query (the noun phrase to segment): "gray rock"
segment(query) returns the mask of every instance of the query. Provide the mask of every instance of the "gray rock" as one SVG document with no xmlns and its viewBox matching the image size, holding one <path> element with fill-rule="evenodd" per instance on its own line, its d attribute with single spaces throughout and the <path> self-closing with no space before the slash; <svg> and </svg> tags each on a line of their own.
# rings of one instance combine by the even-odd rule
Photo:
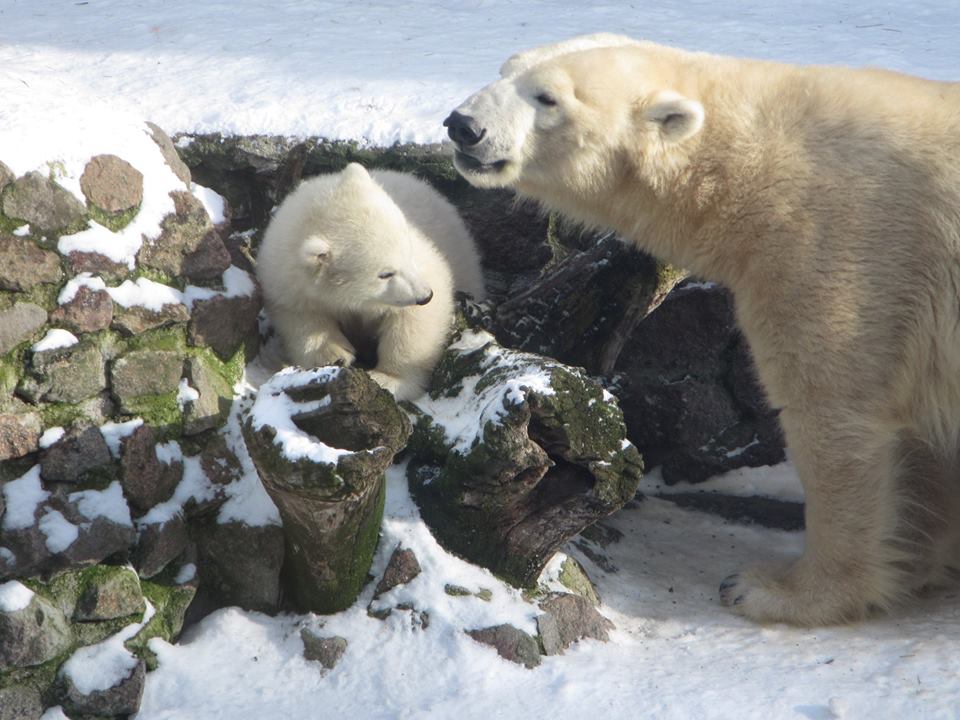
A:
<svg viewBox="0 0 960 720">
<path fill-rule="evenodd" d="M 0 290 L 26 291 L 42 283 L 54 283 L 60 281 L 63 275 L 58 254 L 39 247 L 30 239 L 0 233 Z"/>
<path fill-rule="evenodd" d="M 125 497 L 132 506 L 141 511 L 146 511 L 156 505 L 169 499 L 173 494 L 182 477 L 182 462 L 163 463 L 157 458 L 156 451 L 157 440 L 155 428 L 145 424 L 139 427 L 121 442 L 121 470 L 120 481 L 123 487 Z"/>
<path fill-rule="evenodd" d="M 197 542 L 199 582 L 198 604 L 213 608 L 234 605 L 251 610 L 274 612 L 278 609 L 280 598 L 280 570 L 284 554 L 283 529 L 274 525 L 252 527 L 240 522 L 219 523 L 215 516 L 197 518 L 192 525 L 192 536 Z"/>
<path fill-rule="evenodd" d="M 46 545 L 46 537 L 40 530 L 36 522 L 27 528 L 9 529 L 3 530 L 2 545 L 10 551 L 10 555 L 4 554 L 0 557 L 0 581 L 12 578 L 32 576 L 47 566 L 52 556 L 51 552 Z"/>
<path fill-rule="evenodd" d="M 201 239 L 195 250 L 185 256 L 182 262 L 182 273 L 192 281 L 217 280 L 231 264 L 231 256 L 219 232 L 215 229 L 211 229 Z"/>
<path fill-rule="evenodd" d="M 247 346 L 250 357 L 254 353 L 259 336 L 258 325 L 258 316 L 262 303 L 261 296 L 257 293 L 249 297 L 231 297 L 218 296 L 194 303 L 188 330 L 188 340 L 193 345 L 209 346 L 224 361 L 229 360 L 241 346 Z"/>
<path fill-rule="evenodd" d="M 21 457 L 37 450 L 42 428 L 41 419 L 39 414 L 31 412 L 23 413 L 0 413 L 0 461 Z M 2 514 L 2 500 L 0 500 L 0 514 Z"/>
<path fill-rule="evenodd" d="M 19 178 L 6 187 L 2 199 L 2 211 L 8 217 L 23 220 L 45 233 L 55 234 L 79 226 L 85 218 L 86 211 L 83 205 L 68 191 L 51 179 L 34 170 Z"/>
<path fill-rule="evenodd" d="M 113 466 L 113 459 L 102 434 L 96 426 L 75 426 L 68 429 L 57 442 L 42 451 L 40 456 L 41 476 L 46 482 L 65 482 L 74 483 L 91 474 L 112 474 Z"/>
<path fill-rule="evenodd" d="M 571 592 L 584 598 L 595 606 L 600 604 L 600 598 L 595 587 L 580 562 L 572 557 L 567 557 L 561 565 L 558 581 Z"/>
<path fill-rule="evenodd" d="M 109 294 L 102 290 L 95 290 L 85 286 L 81 286 L 73 299 L 68 303 L 58 306 L 50 315 L 50 320 L 54 325 L 65 328 L 76 333 L 88 333 L 108 328 L 112 322 L 114 309 L 113 302 Z"/>
<path fill-rule="evenodd" d="M 63 677 L 64 689 L 63 707 L 68 713 L 89 716 L 126 716 L 136 713 L 140 706 L 145 682 L 146 666 L 144 661 L 140 660 L 129 675 L 116 685 L 108 689 L 84 694 L 70 681 L 69 677 Z"/>
<path fill-rule="evenodd" d="M 375 590 L 374 598 L 381 596 L 395 587 L 409 582 L 419 575 L 421 571 L 421 567 L 413 550 L 402 548 L 398 546 L 392 554 L 385 569 L 384 573 Z"/>
<path fill-rule="evenodd" d="M 0 193 L 10 183 L 14 181 L 16 176 L 11 169 L 0 160 Z"/>
<path fill-rule="evenodd" d="M 538 666 L 541 662 L 541 658 L 538 644 L 536 640 L 528 634 L 509 624 L 504 624 L 477 630 L 466 631 L 476 641 L 493 647 L 501 657 L 511 662 L 523 665 L 529 669 Z"/>
<path fill-rule="evenodd" d="M 191 316 L 184 305 L 177 303 L 164 304 L 160 310 L 154 310 L 139 306 L 132 306 L 128 308 L 116 307 L 113 315 L 112 327 L 125 336 L 135 336 L 152 329 L 186 324 Z"/>
<path fill-rule="evenodd" d="M 162 232 L 157 239 L 145 241 L 141 248 L 137 258 L 139 264 L 175 276 L 185 274 L 185 260 L 198 250 L 208 234 L 215 231 L 211 220 L 202 204 L 192 193 L 184 191 L 172 191 L 170 195 L 174 203 L 175 212 L 165 217 L 161 223 Z M 221 272 L 229 265 L 228 261 Z"/>
<path fill-rule="evenodd" d="M 33 353 L 25 376 L 18 387 L 18 393 L 32 402 L 53 402 L 78 403 L 99 393 L 106 388 L 106 379 L 104 359 L 98 347 L 90 340 L 81 339 L 79 343 L 70 347 Z"/>
<path fill-rule="evenodd" d="M 77 601 L 73 614 L 73 619 L 82 622 L 110 620 L 145 612 L 145 603 L 137 575 L 125 567 L 115 566 L 102 566 L 91 574 Z"/>
<path fill-rule="evenodd" d="M 41 699 L 39 690 L 35 687 L 22 685 L 15 685 L 0 689 L 0 720 L 40 720 L 44 711 L 44 706 Z M 2 178 L 0 178 L 0 186 L 2 186 Z"/>
<path fill-rule="evenodd" d="M 345 653 L 349 643 L 345 638 L 337 636 L 329 637 L 324 637 L 316 634 L 314 630 L 305 627 L 301 632 L 301 638 L 304 646 L 303 655 L 305 659 L 318 662 L 327 670 L 333 669 Z"/>
<path fill-rule="evenodd" d="M 243 477 L 243 470 L 239 460 L 227 444 L 224 437 L 221 433 L 213 433 L 208 438 L 200 454 L 200 462 L 203 472 L 213 485 L 220 487 L 224 487 Z"/>
<path fill-rule="evenodd" d="M 130 270 L 126 264 L 117 262 L 100 253 L 92 252 L 71 252 L 67 257 L 67 261 L 71 274 L 75 275 L 85 272 L 101 276 L 107 283 L 118 283 L 130 275 Z"/>
<path fill-rule="evenodd" d="M 189 544 L 187 526 L 182 514 L 176 513 L 170 520 L 160 523 L 141 524 L 136 545 L 131 560 L 141 578 L 152 578 L 161 572 L 174 560 L 182 554 Z"/>
<path fill-rule="evenodd" d="M 192 180 L 190 170 L 180 157 L 172 141 L 165 131 L 155 124 L 151 122 L 147 122 L 146 124 L 150 130 L 152 139 L 156 142 L 160 149 L 166 163 L 181 180 L 190 188 Z"/>
<path fill-rule="evenodd" d="M 114 360 L 110 368 L 111 390 L 120 402 L 122 411 L 126 411 L 128 401 L 141 396 L 166 394 L 177 390 L 183 369 L 183 355 L 175 351 L 165 350 L 134 350 Z"/>
<path fill-rule="evenodd" d="M 361 369 L 343 368 L 296 388 L 275 391 L 268 383 L 260 387 L 260 393 L 285 393 L 291 400 L 320 406 L 294 415 L 292 419 L 301 429 L 329 446 L 347 450 L 332 463 L 313 461 L 307 458 L 291 461 L 274 441 L 277 430 L 267 425 L 255 430 L 250 417 L 244 421 L 244 434 L 250 454 L 267 491 L 279 509 L 287 542 L 285 569 L 289 599 L 298 610 L 325 613 L 340 611 L 353 603 L 366 581 L 378 538 L 384 503 L 384 473 L 396 454 L 404 445 L 410 431 L 409 420 L 388 392 L 382 389 Z M 325 403 L 311 403 L 322 398 Z"/>
<path fill-rule="evenodd" d="M 21 343 L 27 340 L 47 322 L 47 312 L 41 307 L 32 303 L 22 302 L 14 305 L 9 309 L 0 311 L 0 355 L 5 354 Z"/>
<path fill-rule="evenodd" d="M 143 198 L 143 174 L 129 163 L 116 155 L 104 154 L 95 156 L 88 162 L 80 179 L 81 191 L 90 203 L 109 213 L 120 213 L 139 206 Z"/>
<path fill-rule="evenodd" d="M 67 650 L 73 642 L 73 636 L 69 623 L 61 611 L 39 595 L 34 595 L 26 609 L 10 612 L 0 612 L 0 671 L 13 667 L 23 667 L 39 665 L 53 658 Z"/>
<path fill-rule="evenodd" d="M 598 612 L 591 601 L 578 595 L 563 593 L 552 593 L 538 604 L 545 613 L 537 617 L 538 630 L 545 655 L 560 655 L 574 642 L 583 638 L 591 638 L 607 642 L 609 638 L 609 631 L 615 628 L 613 624 Z"/>
<path fill-rule="evenodd" d="M 85 517 L 74 508 L 66 507 L 63 514 L 79 527 L 78 537 L 72 544 L 56 557 L 57 566 L 67 567 L 97 563 L 119 552 L 127 552 L 136 540 L 136 532 L 132 525 L 122 524 L 102 516 L 91 519 Z"/>
<path fill-rule="evenodd" d="M 200 394 L 196 401 L 188 401 L 184 406 L 184 415 L 183 432 L 188 435 L 196 434 L 222 425 L 231 406 L 233 393 L 231 386 L 222 376 L 213 370 L 202 357 L 189 357 L 185 364 L 185 376 L 193 388 Z"/>
</svg>

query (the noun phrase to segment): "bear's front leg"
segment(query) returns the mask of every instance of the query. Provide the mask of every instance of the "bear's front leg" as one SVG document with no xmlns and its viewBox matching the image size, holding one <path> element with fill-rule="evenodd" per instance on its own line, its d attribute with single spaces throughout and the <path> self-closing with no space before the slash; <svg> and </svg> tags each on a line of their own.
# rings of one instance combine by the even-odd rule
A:
<svg viewBox="0 0 960 720">
<path fill-rule="evenodd" d="M 911 590 L 908 582 L 910 557 L 898 539 L 897 432 L 881 422 L 838 414 L 805 414 L 785 409 L 781 416 L 788 445 L 805 490 L 805 549 L 802 558 L 782 569 L 751 567 L 727 578 L 720 586 L 721 600 L 737 612 L 759 622 L 781 622 L 803 626 L 820 626 L 859 620 L 875 609 L 888 609 Z"/>
<path fill-rule="evenodd" d="M 370 373 L 371 377 L 394 395 L 397 400 L 411 400 L 423 394 L 428 388 L 432 372 L 447 343 L 452 322 L 452 306 L 436 298 L 427 305 L 405 308 L 391 315 L 382 327 L 378 342 L 378 364 Z"/>
<path fill-rule="evenodd" d="M 306 368 L 333 365 L 351 366 L 355 360 L 355 351 L 349 340 L 345 337 L 334 319 L 321 316 L 306 318 L 301 315 L 284 315 L 272 318 L 283 338 L 289 361 Z"/>
</svg>

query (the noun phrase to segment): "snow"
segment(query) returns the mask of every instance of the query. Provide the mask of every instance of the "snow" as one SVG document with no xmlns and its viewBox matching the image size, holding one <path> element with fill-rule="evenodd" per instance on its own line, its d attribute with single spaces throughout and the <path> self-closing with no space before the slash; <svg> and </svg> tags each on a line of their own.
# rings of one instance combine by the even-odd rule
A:
<svg viewBox="0 0 960 720">
<path fill-rule="evenodd" d="M 78 338 L 67 330 L 57 328 L 48 330 L 45 336 L 31 347 L 33 352 L 41 352 L 69 347 L 78 343 Z"/>
<path fill-rule="evenodd" d="M 144 278 L 139 278 L 135 282 L 127 279 L 119 286 L 115 288 L 108 288 L 107 291 L 115 302 L 125 308 L 140 306 L 159 313 L 166 304 L 184 304 L 184 297 L 182 292 L 170 286 Z"/>
<path fill-rule="evenodd" d="M 46 429 L 39 439 L 38 444 L 41 449 L 46 449 L 50 447 L 60 440 L 65 433 L 65 429 L 62 427 L 57 426 Z"/>
<path fill-rule="evenodd" d="M 520 49 L 586 32 L 610 31 L 705 51 L 810 63 L 874 64 L 942 79 L 956 79 L 958 8 L 949 0 L 878 4 L 867 0 L 722 0 L 691 0 L 625 4 L 614 2 L 475 0 L 469 3 L 423 0 L 398 5 L 388 2 L 343 3 L 332 0 L 286 0 L 276 3 L 177 0 L 137 4 L 116 0 L 66 4 L 47 0 L 4 4 L 0 48 L 0 91 L 17 99 L 0 118 L 0 127 L 22 112 L 20 123 L 71 127 L 77 123 L 70 106 L 92 109 L 107 104 L 111 116 L 127 112 L 151 119 L 168 131 L 255 133 L 365 140 L 375 145 L 443 140 L 441 121 L 465 97 L 494 78 L 506 57 Z M 40 118 L 24 109 L 21 98 L 35 105 L 48 97 L 54 106 Z"/>
<path fill-rule="evenodd" d="M 252 428 L 256 431 L 267 425 L 277 431 L 273 443 L 280 445 L 285 458 L 292 462 L 304 459 L 317 463 L 336 465 L 340 457 L 349 454 L 348 450 L 330 447 L 299 428 L 293 421 L 292 416 L 299 413 L 315 410 L 330 402 L 329 397 L 313 402 L 296 402 L 284 392 L 287 388 L 303 386 L 312 382 L 328 381 L 337 375 L 341 369 L 334 367 L 307 370 L 296 368 L 286 368 L 277 373 L 260 387 L 251 411 Z"/>
<path fill-rule="evenodd" d="M 660 468 L 656 468 L 644 475 L 641 480 L 639 490 L 645 494 L 661 494 L 703 492 L 714 492 L 737 497 L 754 497 L 759 496 L 800 503 L 804 502 L 804 493 L 798 477 L 793 466 L 787 462 L 777 466 L 752 468 L 745 467 L 732 470 L 701 483 L 679 482 L 669 485 L 663 481 Z"/>
<path fill-rule="evenodd" d="M 456 396 L 432 397 L 426 394 L 413 402 L 431 417 L 436 424 L 443 429 L 446 440 L 454 452 L 466 455 L 478 439 L 487 423 L 500 421 L 510 407 L 524 402 L 528 391 L 534 391 L 544 395 L 554 395 L 549 369 L 556 364 L 546 361 L 543 366 L 525 365 L 524 354 L 489 344 L 495 339 L 489 333 L 466 331 L 449 348 L 467 354 L 483 350 L 480 367 L 482 371 L 501 362 L 511 367 L 508 378 L 477 393 L 480 375 L 464 377 L 460 391 Z"/>
<path fill-rule="evenodd" d="M 216 490 L 203 470 L 199 456 L 181 456 L 177 458 L 183 465 L 183 472 L 182 477 L 174 492 L 173 496 L 165 502 L 157 504 L 144 515 L 136 520 L 138 526 L 168 522 L 176 515 L 183 512 L 183 507 L 188 501 L 202 502 L 212 500 L 216 494 Z"/>
<path fill-rule="evenodd" d="M 79 527 L 67 520 L 60 511 L 49 509 L 38 521 L 38 527 L 45 537 L 45 544 L 48 550 L 54 554 L 62 552 L 71 546 L 79 535 Z"/>
<path fill-rule="evenodd" d="M 225 437 L 227 445 L 233 452 L 241 464 L 242 476 L 225 488 L 227 498 L 218 513 L 218 521 L 222 523 L 237 521 L 252 527 L 270 525 L 282 525 L 279 512 L 260 481 L 253 462 L 242 436 L 241 417 L 252 401 L 249 395 L 242 394 L 234 400 L 225 428 Z"/>
<path fill-rule="evenodd" d="M 27 528 L 33 525 L 37 508 L 49 497 L 50 493 L 43 489 L 40 478 L 40 465 L 34 465 L 23 475 L 2 485 L 2 490 L 6 507 L 2 519 L 2 529 L 8 531 Z"/>
<path fill-rule="evenodd" d="M 149 676 L 139 719 L 227 716 L 237 720 L 265 717 L 313 718 L 319 705 L 329 717 L 398 718 L 578 717 L 600 710 L 606 718 L 738 718 L 764 720 L 771 718 L 955 718 L 958 705 L 956 655 L 960 610 L 954 594 L 939 594 L 922 600 L 892 618 L 843 627 L 810 630 L 754 625 L 721 607 L 715 590 L 720 577 L 750 557 L 762 562 L 799 554 L 803 534 L 732 524 L 714 516 L 680 509 L 665 501 L 649 499 L 604 521 L 625 537 L 605 550 L 618 572 L 606 573 L 573 546 L 567 550 L 584 564 L 604 600 L 601 611 L 617 625 L 609 643 L 583 641 L 531 671 L 509 663 L 465 635 L 462 630 L 506 621 L 531 631 L 531 607 L 490 574 L 441 551 L 423 525 L 405 487 L 402 466 L 389 471 L 383 536 L 372 573 L 381 573 L 389 554 L 399 544 L 414 550 L 423 568 L 421 575 L 382 598 L 381 605 L 411 602 L 416 610 L 430 612 L 429 629 L 414 629 L 409 613 L 395 610 L 385 622 L 367 616 L 371 585 L 348 611 L 327 617 L 284 615 L 274 618 L 230 608 L 210 615 L 178 645 L 151 640 L 161 666 Z M 349 646 L 339 665 L 323 678 L 316 665 L 302 659 L 301 627 L 347 638 Z M 493 601 L 447 596 L 442 589 L 444 583 L 494 591 Z"/>
<path fill-rule="evenodd" d="M 89 272 L 83 272 L 72 278 L 66 283 L 58 296 L 57 301 L 59 305 L 64 305 L 72 301 L 80 287 L 86 287 L 95 291 L 106 289 L 106 285 L 102 278 L 98 276 L 94 276 Z"/>
<path fill-rule="evenodd" d="M 247 297 L 253 294 L 255 290 L 254 282 L 248 273 L 232 264 L 222 275 L 221 283 L 224 287 L 223 291 L 197 286 L 190 285 L 185 288 L 183 301 L 191 310 L 195 302 L 221 296 L 226 298 Z"/>
<path fill-rule="evenodd" d="M 183 454 L 179 444 L 172 440 L 165 443 L 160 443 L 155 446 L 155 454 L 158 460 L 163 463 L 169 465 L 175 462 L 182 462 L 183 458 Z"/>
<path fill-rule="evenodd" d="M 200 396 L 199 392 L 194 388 L 190 386 L 187 378 L 181 378 L 179 385 L 176 400 L 182 412 L 187 403 L 191 403 L 197 401 Z"/>
<path fill-rule="evenodd" d="M 60 674 L 69 680 L 81 694 L 88 695 L 94 692 L 107 690 L 117 685 L 129 677 L 139 661 L 136 656 L 124 647 L 124 643 L 135 635 L 152 617 L 155 611 L 148 599 L 141 623 L 132 623 L 102 642 L 77 649 L 61 667 Z"/>
<path fill-rule="evenodd" d="M 0 585 L 0 613 L 15 613 L 28 607 L 35 593 L 17 580 L 11 580 Z"/>
<path fill-rule="evenodd" d="M 114 523 L 125 526 L 133 526 L 129 507 L 124 497 L 122 487 L 119 481 L 115 481 L 103 490 L 88 490 L 71 493 L 68 497 L 70 501 L 76 503 L 81 514 L 89 520 L 93 520 L 99 517 L 103 517 Z"/>
<path fill-rule="evenodd" d="M 409 601 L 432 614 L 429 629 L 414 629 L 408 613 L 396 611 L 384 622 L 366 616 L 371 586 L 351 609 L 330 617 L 283 615 L 273 618 L 229 608 L 210 616 L 177 645 L 151 640 L 161 666 L 148 676 L 139 720 L 186 717 L 285 718 L 339 717 L 390 718 L 580 717 L 600 713 L 607 718 L 957 718 L 960 705 L 957 665 L 960 610 L 954 593 L 936 592 L 895 614 L 847 627 L 807 630 L 749 624 L 718 605 L 717 581 L 746 561 L 772 561 L 801 552 L 802 534 L 737 525 L 650 497 L 606 521 L 625 536 L 605 550 L 618 573 L 606 573 L 572 545 L 565 549 L 585 564 L 603 598 L 602 611 L 618 625 L 609 643 L 583 642 L 531 671 L 509 664 L 462 633 L 464 628 L 509 621 L 531 630 L 530 606 L 490 574 L 445 554 L 426 532 L 397 469 L 390 470 L 384 531 L 373 572 L 379 573 L 398 542 L 417 551 L 423 575 L 383 597 L 383 603 Z M 444 141 L 443 117 L 464 98 L 496 77 L 501 63 L 516 50 L 600 29 L 711 52 L 808 63 L 876 65 L 944 80 L 958 80 L 960 6 L 948 0 L 879 3 L 862 0 L 667 0 L 657 3 L 486 0 L 342 3 L 329 0 L 131 3 L 127 0 L 65 3 L 45 0 L 0 3 L 0 159 L 18 175 L 37 169 L 80 197 L 79 178 L 91 155 L 110 152 L 130 161 L 144 176 L 144 205 L 129 226 L 117 235 L 96 224 L 58 241 L 58 251 L 92 250 L 131 267 L 138 248 L 160 234 L 160 220 L 174 208 L 168 192 L 188 189 L 166 166 L 142 122 L 149 118 L 169 132 L 247 133 L 354 140 L 363 145 Z M 643 493 L 709 491 L 802 500 L 794 469 L 787 465 L 733 472 L 696 486 L 665 486 L 653 472 L 643 480 Z M 254 477 L 239 434 L 237 400 L 225 435 L 244 466 L 244 480 L 231 485 L 219 519 L 278 523 L 276 510 Z M 156 287 L 140 281 L 109 289 L 115 300 L 152 306 L 254 292 L 252 278 L 233 267 L 223 277 L 224 290 Z M 28 528 L 47 497 L 37 466 L 3 485 L 3 531 Z M 86 688 L 107 687 L 129 670 L 130 656 L 114 638 L 71 660 L 71 672 Z M 171 442 L 156 449 L 161 462 L 183 461 L 185 475 L 172 500 L 155 509 L 155 516 L 173 517 L 187 501 L 213 496 L 199 463 Z M 326 675 L 302 658 L 301 627 L 344 636 L 351 643 L 341 663 Z M 447 436 L 466 444 L 477 434 L 477 408 L 459 415 L 452 402 L 447 409 Z M 61 546 L 77 528 L 53 510 L 42 516 L 48 543 Z M 492 602 L 445 595 L 445 582 L 494 592 Z M 286 419 L 294 408 L 267 391 L 261 413 Z M 107 290 L 102 278 L 86 276 L 67 283 L 57 301 L 67 303 L 80 284 Z M 136 426 L 125 424 L 103 430 L 113 453 Z M 299 436 L 292 445 L 330 460 L 338 452 Z M 200 186 L 190 188 L 219 221 L 223 214 L 217 197 Z M 121 516 L 110 487 L 96 498 Z M 6 584 L 0 587 L 0 602 L 14 603 Z M 44 720 L 65 717 L 53 707 Z"/>
<path fill-rule="evenodd" d="M 143 419 L 138 417 L 128 421 L 120 422 L 109 421 L 100 426 L 100 431 L 114 458 L 119 458 L 121 446 L 123 439 L 133 434 L 134 431 L 143 424 Z"/>
<path fill-rule="evenodd" d="M 224 198 L 213 190 L 192 182 L 191 188 L 191 192 L 201 203 L 214 224 L 218 225 L 222 223 L 226 220 L 225 210 L 226 202 Z"/>
<path fill-rule="evenodd" d="M 195 564 L 191 563 L 185 563 L 180 569 L 174 579 L 174 584 L 181 585 L 191 581 L 195 578 L 197 569 Z"/>
</svg>

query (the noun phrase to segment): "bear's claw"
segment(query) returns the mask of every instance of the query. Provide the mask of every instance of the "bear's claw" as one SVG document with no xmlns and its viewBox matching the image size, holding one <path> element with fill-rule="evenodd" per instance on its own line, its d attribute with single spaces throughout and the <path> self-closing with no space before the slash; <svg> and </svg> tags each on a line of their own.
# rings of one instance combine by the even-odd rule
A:
<svg viewBox="0 0 960 720">
<path fill-rule="evenodd" d="M 719 587 L 719 592 L 722 603 L 726 606 L 730 607 L 738 605 L 742 603 L 744 598 L 742 594 L 737 595 L 733 592 L 738 588 L 739 582 L 739 574 L 735 573 L 725 578 L 721 583 Z"/>
</svg>

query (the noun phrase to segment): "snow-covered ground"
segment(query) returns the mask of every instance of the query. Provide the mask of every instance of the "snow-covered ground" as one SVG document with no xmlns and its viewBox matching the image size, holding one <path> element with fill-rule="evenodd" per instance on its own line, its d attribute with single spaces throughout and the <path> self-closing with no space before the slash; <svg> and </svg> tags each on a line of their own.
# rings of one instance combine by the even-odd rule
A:
<svg viewBox="0 0 960 720">
<path fill-rule="evenodd" d="M 610 643 L 584 642 L 532 671 L 511 665 L 461 631 L 505 621 L 532 630 L 530 607 L 487 573 L 447 555 L 432 540 L 409 498 L 399 469 L 390 473 L 387 515 L 375 572 L 399 540 L 416 551 L 425 573 L 395 592 L 432 616 L 429 629 L 415 629 L 406 613 L 395 612 L 384 622 L 366 616 L 370 588 L 353 609 L 329 618 L 291 616 L 275 618 L 229 609 L 211 615 L 175 647 L 154 641 L 161 667 L 149 676 L 139 720 L 198 718 L 495 718 L 603 716 L 607 718 L 958 718 L 960 712 L 960 603 L 948 592 L 924 600 L 892 617 L 824 631 L 757 626 L 735 617 L 717 602 L 717 582 L 747 559 L 761 560 L 799 553 L 802 535 L 734 524 L 651 498 L 609 520 L 624 538 L 606 549 L 618 572 L 608 573 L 581 557 L 600 587 L 604 613 L 618 625 Z M 874 64 L 940 79 L 960 79 L 960 6 L 954 0 L 874 1 L 662 0 L 656 3 L 484 0 L 391 2 L 265 1 L 0 0 L 0 158 L 18 173 L 39 167 L 54 155 L 90 157 L 116 141 L 98 117 L 149 118 L 168 131 L 316 135 L 384 145 L 398 141 L 431 142 L 443 140 L 442 117 L 464 97 L 494 77 L 502 60 L 518 49 L 593 30 L 615 31 L 694 49 L 810 63 Z M 712 482 L 730 494 L 763 493 L 796 500 L 799 488 L 788 466 L 740 472 Z M 301 656 L 300 628 L 321 626 L 351 643 L 340 665 L 326 675 Z M 492 602 L 444 594 L 445 582 L 493 591 Z"/>
</svg>

